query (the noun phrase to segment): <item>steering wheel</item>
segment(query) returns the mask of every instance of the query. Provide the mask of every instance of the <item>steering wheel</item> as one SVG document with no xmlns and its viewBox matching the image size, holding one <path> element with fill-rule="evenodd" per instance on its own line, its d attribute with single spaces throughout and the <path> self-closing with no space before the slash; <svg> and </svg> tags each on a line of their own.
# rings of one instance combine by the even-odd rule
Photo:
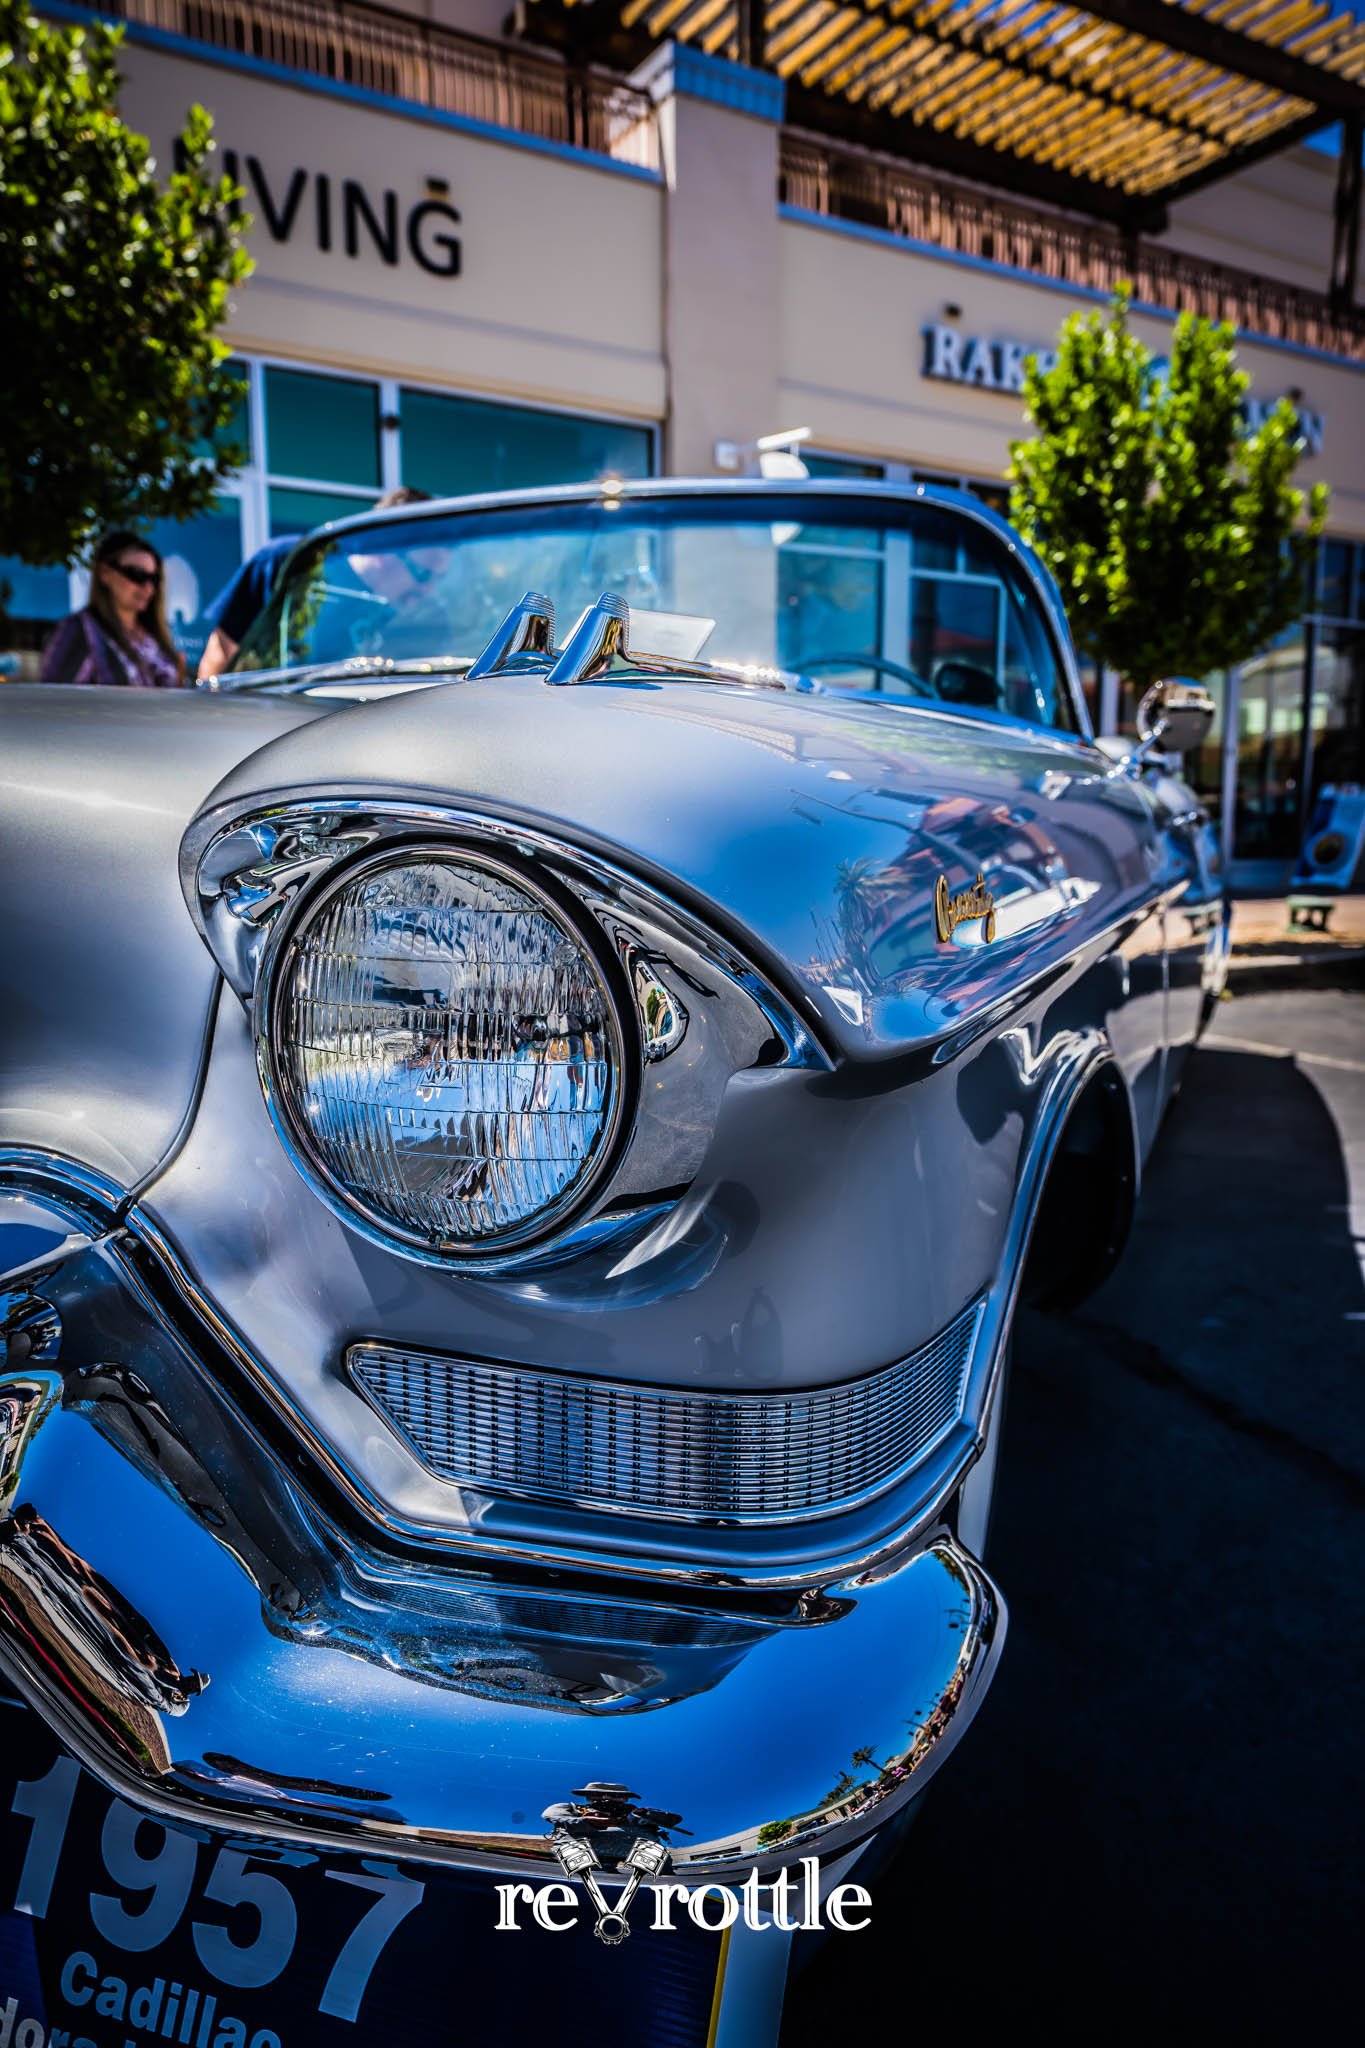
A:
<svg viewBox="0 0 1365 2048">
<path fill-rule="evenodd" d="M 878 654 L 860 652 L 855 654 L 829 653 L 796 660 L 789 665 L 798 673 L 815 678 L 820 670 L 841 669 L 871 669 L 880 676 L 888 676 L 913 693 L 922 697 L 935 698 L 938 694 L 932 686 L 908 667 Z"/>
</svg>

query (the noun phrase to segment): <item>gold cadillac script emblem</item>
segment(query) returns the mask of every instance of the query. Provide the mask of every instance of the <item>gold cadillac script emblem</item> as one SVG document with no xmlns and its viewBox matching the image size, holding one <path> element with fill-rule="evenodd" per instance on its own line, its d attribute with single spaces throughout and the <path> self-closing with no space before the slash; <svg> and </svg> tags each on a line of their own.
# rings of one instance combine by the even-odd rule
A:
<svg viewBox="0 0 1365 2048">
<path fill-rule="evenodd" d="M 955 895 L 950 894 L 946 877 L 940 873 L 935 889 L 934 899 L 937 934 L 940 941 L 948 942 L 958 924 L 983 919 L 982 936 L 985 942 L 992 942 L 996 935 L 995 897 L 985 886 L 983 873 L 978 872 L 973 885 Z"/>
</svg>

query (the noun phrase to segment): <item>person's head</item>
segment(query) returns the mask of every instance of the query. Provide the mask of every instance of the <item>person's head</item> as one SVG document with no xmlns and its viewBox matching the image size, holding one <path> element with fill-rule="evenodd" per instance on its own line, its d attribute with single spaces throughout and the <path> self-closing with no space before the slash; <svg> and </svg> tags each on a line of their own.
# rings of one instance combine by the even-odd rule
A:
<svg viewBox="0 0 1365 2048">
<path fill-rule="evenodd" d="M 168 655 L 177 652 L 166 619 L 163 559 L 152 545 L 130 529 L 115 529 L 105 534 L 96 546 L 91 565 L 90 604 L 107 628 L 126 646 L 130 630 L 135 626 L 150 634 Z"/>
<path fill-rule="evenodd" d="M 373 509 L 384 510 L 429 501 L 432 494 L 416 487 L 400 485 L 388 491 L 378 498 Z"/>
</svg>

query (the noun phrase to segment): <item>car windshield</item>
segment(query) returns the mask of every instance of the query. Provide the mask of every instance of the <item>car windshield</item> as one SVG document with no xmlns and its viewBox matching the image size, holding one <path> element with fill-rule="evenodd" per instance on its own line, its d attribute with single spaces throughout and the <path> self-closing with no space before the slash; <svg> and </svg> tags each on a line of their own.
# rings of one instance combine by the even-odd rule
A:
<svg viewBox="0 0 1365 2048">
<path fill-rule="evenodd" d="M 615 591 L 631 604 L 631 645 L 642 652 L 729 665 L 772 665 L 846 687 L 1072 729 L 1076 720 L 1058 653 L 1035 594 L 1001 539 L 970 516 L 936 504 L 795 494 L 756 500 L 602 500 L 409 517 L 324 536 L 300 549 L 236 658 L 235 674 L 353 661 L 407 662 L 476 656 L 513 604 L 529 589 L 551 597 L 561 637 L 604 591 Z"/>
</svg>

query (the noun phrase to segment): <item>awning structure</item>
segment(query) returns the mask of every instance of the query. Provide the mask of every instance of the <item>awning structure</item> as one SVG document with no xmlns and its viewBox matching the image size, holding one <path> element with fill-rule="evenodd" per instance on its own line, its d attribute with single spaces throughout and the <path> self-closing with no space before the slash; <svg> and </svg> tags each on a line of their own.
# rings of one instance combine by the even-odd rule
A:
<svg viewBox="0 0 1365 2048">
<path fill-rule="evenodd" d="M 786 81 L 789 122 L 1139 228 L 1156 225 L 1165 203 L 1340 120 L 1358 172 L 1365 99 L 1365 23 L 1326 0 L 1088 0 L 1084 9 L 1038 0 L 527 0 L 526 27 L 582 57 L 626 65 L 669 38 L 774 71 Z"/>
</svg>

